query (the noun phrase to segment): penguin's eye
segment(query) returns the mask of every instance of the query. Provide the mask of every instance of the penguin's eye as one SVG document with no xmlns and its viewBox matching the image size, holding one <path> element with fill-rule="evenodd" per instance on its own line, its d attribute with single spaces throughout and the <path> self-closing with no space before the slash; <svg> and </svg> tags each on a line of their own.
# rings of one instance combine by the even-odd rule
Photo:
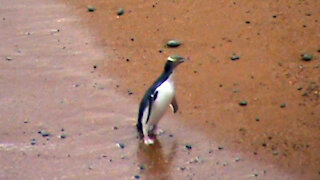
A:
<svg viewBox="0 0 320 180">
<path fill-rule="evenodd" d="M 158 91 L 156 91 L 153 96 L 153 100 L 156 100 L 158 93 Z"/>
</svg>

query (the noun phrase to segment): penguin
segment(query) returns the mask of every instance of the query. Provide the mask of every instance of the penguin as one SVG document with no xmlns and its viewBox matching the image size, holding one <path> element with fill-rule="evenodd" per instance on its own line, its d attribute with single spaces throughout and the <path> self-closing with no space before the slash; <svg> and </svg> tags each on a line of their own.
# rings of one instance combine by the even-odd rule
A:
<svg viewBox="0 0 320 180">
<path fill-rule="evenodd" d="M 157 125 L 159 121 L 162 117 L 170 105 L 171 105 L 175 114 L 178 110 L 178 105 L 175 96 L 174 73 L 177 66 L 187 60 L 179 55 L 173 55 L 168 57 L 166 62 L 162 73 L 146 92 L 144 96 L 141 101 L 138 114 L 138 118 L 136 126 L 138 131 L 143 137 L 144 143 L 147 145 L 153 144 L 155 142 L 151 135 L 155 135 L 157 130 Z"/>
</svg>

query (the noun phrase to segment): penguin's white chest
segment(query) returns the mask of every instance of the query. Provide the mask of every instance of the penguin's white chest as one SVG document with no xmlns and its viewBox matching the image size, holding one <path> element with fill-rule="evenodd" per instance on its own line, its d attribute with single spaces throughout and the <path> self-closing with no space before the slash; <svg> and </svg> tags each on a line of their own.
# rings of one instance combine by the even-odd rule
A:
<svg viewBox="0 0 320 180">
<path fill-rule="evenodd" d="M 158 93 L 157 97 L 152 106 L 152 109 L 149 121 L 150 121 L 150 124 L 155 124 L 155 126 L 164 114 L 168 108 L 171 103 L 173 98 L 175 94 L 175 88 L 173 80 L 173 77 L 169 77 L 169 79 L 161 84 L 156 90 Z"/>
</svg>

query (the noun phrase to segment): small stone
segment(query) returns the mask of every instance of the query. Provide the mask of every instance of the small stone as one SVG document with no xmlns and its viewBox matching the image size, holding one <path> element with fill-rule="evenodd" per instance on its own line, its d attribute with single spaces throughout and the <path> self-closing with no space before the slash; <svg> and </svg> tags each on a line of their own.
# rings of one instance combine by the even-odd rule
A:
<svg viewBox="0 0 320 180">
<path fill-rule="evenodd" d="M 115 126 L 114 125 L 113 130 L 118 130 L 118 128 L 119 127 Z"/>
<path fill-rule="evenodd" d="M 240 58 L 240 57 L 236 55 L 232 55 L 230 59 L 233 61 L 239 60 Z"/>
<path fill-rule="evenodd" d="M 247 106 L 247 101 L 243 100 L 239 102 L 239 105 L 242 106 Z"/>
<path fill-rule="evenodd" d="M 64 139 L 68 136 L 65 134 L 61 134 L 60 137 L 62 139 Z"/>
<path fill-rule="evenodd" d="M 286 103 L 282 103 L 280 106 L 281 108 L 285 108 L 286 107 Z"/>
<path fill-rule="evenodd" d="M 238 162 L 242 159 L 240 157 L 236 157 L 235 162 Z"/>
<path fill-rule="evenodd" d="M 143 165 L 139 165 L 138 169 L 139 167 L 139 170 L 144 170 L 145 168 L 146 167 L 142 164 Z"/>
<path fill-rule="evenodd" d="M 223 150 L 224 147 L 220 146 L 219 145 L 218 150 Z"/>
<path fill-rule="evenodd" d="M 274 155 L 278 155 L 278 151 L 273 151 L 272 154 Z"/>
<path fill-rule="evenodd" d="M 96 69 L 97 69 L 98 66 L 97 65 L 93 65 L 93 68 Z"/>
<path fill-rule="evenodd" d="M 248 21 L 245 21 L 246 24 L 250 24 L 252 22 Z"/>
<path fill-rule="evenodd" d="M 8 56 L 9 57 L 6 57 L 7 62 L 8 61 L 11 61 L 13 58 Z"/>
<path fill-rule="evenodd" d="M 258 123 L 260 120 L 259 118 L 255 118 L 255 119 Z"/>
<path fill-rule="evenodd" d="M 129 39 L 133 42 L 135 39 L 133 38 Z"/>
<path fill-rule="evenodd" d="M 133 179 L 134 178 L 135 179 L 139 179 L 141 177 L 138 175 L 134 175 Z"/>
<path fill-rule="evenodd" d="M 117 146 L 122 149 L 126 148 L 124 147 L 126 146 L 122 143 L 117 143 Z"/>
<path fill-rule="evenodd" d="M 187 168 L 183 167 L 180 167 L 178 169 L 181 171 L 183 171 Z"/>
<path fill-rule="evenodd" d="M 33 145 L 37 144 L 36 143 L 36 139 L 34 138 L 32 139 L 31 140 L 30 144 Z"/>
<path fill-rule="evenodd" d="M 120 16 L 124 14 L 124 9 L 123 8 L 119 8 L 117 12 L 117 15 Z"/>
<path fill-rule="evenodd" d="M 37 132 L 42 135 L 44 137 L 50 136 L 51 135 L 48 131 L 44 130 L 39 131 Z"/>
<path fill-rule="evenodd" d="M 158 52 L 161 53 L 164 51 L 160 49 Z"/>
<path fill-rule="evenodd" d="M 186 149 L 191 150 L 192 149 L 192 145 L 190 144 L 186 144 L 185 147 Z"/>
<path fill-rule="evenodd" d="M 299 91 L 303 89 L 303 86 L 302 88 L 301 86 L 296 89 L 299 90 Z"/>
<path fill-rule="evenodd" d="M 305 53 L 301 55 L 302 60 L 307 61 L 309 61 L 313 59 L 313 55 L 308 53 Z"/>
<path fill-rule="evenodd" d="M 89 7 L 88 5 L 88 12 L 94 12 L 96 10 L 95 6 L 90 5 Z"/>
<path fill-rule="evenodd" d="M 134 93 L 132 91 L 128 90 L 127 93 L 128 91 L 128 95 L 132 95 Z"/>
<path fill-rule="evenodd" d="M 170 47 L 177 47 L 181 45 L 181 41 L 177 40 L 171 40 L 167 42 L 167 46 Z"/>
<path fill-rule="evenodd" d="M 256 173 L 253 174 L 254 177 L 258 177 L 258 174 Z"/>
</svg>

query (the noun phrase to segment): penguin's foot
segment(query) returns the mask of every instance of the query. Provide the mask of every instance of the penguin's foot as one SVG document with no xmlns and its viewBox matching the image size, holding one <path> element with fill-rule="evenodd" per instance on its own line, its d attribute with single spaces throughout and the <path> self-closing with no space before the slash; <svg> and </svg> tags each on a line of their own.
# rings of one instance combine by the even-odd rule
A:
<svg viewBox="0 0 320 180">
<path fill-rule="evenodd" d="M 162 135 L 164 132 L 164 130 L 157 128 L 156 128 L 154 132 L 155 135 Z"/>
<path fill-rule="evenodd" d="M 154 140 L 152 139 L 148 136 L 147 136 L 145 137 L 144 138 L 144 142 L 147 146 L 148 145 L 154 144 Z"/>
</svg>

